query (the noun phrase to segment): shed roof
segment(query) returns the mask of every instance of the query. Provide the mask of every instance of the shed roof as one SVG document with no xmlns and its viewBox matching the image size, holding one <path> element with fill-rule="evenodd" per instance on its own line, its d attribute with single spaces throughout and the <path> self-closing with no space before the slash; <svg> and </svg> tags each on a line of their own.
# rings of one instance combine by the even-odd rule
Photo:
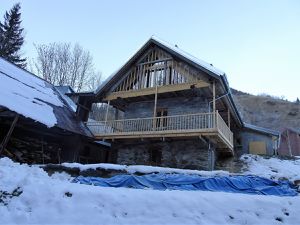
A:
<svg viewBox="0 0 300 225">
<path fill-rule="evenodd" d="M 64 98 L 53 85 L 25 70 L 24 70 L 0 57 L 0 106 L 8 109 L 34 121 L 38 122 L 45 125 L 50 128 L 56 126 L 62 129 L 86 136 L 92 136 L 90 132 L 82 122 L 77 120 L 75 114 Z"/>
<path fill-rule="evenodd" d="M 261 127 L 247 123 L 244 122 L 244 127 L 247 129 L 254 130 L 254 131 L 262 133 L 267 134 L 274 136 L 280 136 L 280 132 L 278 131 L 273 130 Z"/>
</svg>

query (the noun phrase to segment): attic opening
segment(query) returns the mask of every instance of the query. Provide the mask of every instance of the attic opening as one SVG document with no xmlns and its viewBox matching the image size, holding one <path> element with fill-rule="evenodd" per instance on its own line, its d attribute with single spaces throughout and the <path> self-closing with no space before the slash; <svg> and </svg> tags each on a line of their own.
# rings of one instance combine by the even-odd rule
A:
<svg viewBox="0 0 300 225">
<path fill-rule="evenodd" d="M 112 90 L 113 93 L 119 92 L 139 90 L 169 85 L 174 85 L 197 82 L 201 82 L 201 75 L 195 70 L 191 67 L 186 64 L 176 60 L 169 54 L 157 47 L 153 47 L 145 53 L 125 75 L 115 86 Z"/>
</svg>

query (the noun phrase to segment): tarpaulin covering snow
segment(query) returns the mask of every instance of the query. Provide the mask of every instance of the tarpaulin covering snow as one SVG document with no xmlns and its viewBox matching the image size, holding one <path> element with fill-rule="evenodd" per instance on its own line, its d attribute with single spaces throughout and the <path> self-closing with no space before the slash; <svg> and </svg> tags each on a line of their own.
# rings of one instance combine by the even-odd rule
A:
<svg viewBox="0 0 300 225">
<path fill-rule="evenodd" d="M 119 175 L 109 178 L 87 177 L 79 176 L 73 180 L 74 183 L 78 183 L 98 186 L 107 187 L 121 187 L 141 189 L 148 188 L 158 190 L 189 190 L 214 191 L 218 191 L 238 193 L 256 194 L 263 195 L 290 196 L 294 196 L 298 194 L 294 186 L 289 181 L 273 181 L 268 179 L 255 176 L 230 176 L 208 177 L 193 175 L 171 174 L 151 174 L 149 175 L 138 176 L 132 175 Z"/>
</svg>

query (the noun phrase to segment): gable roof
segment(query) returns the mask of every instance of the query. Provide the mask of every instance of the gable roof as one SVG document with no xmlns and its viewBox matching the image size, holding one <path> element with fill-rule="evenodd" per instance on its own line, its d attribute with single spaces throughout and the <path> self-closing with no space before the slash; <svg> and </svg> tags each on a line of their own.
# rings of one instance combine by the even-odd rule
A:
<svg viewBox="0 0 300 225">
<path fill-rule="evenodd" d="M 233 112 L 238 121 L 241 126 L 243 126 L 242 120 L 238 110 L 233 100 L 230 87 L 225 73 L 212 65 L 204 61 L 197 58 L 182 50 L 154 36 L 152 36 L 128 61 L 122 66 L 107 78 L 98 88 L 95 92 L 95 97 L 97 98 L 102 95 L 113 85 L 118 82 L 121 77 L 130 67 L 151 45 L 155 45 L 159 47 L 172 55 L 185 62 L 204 72 L 213 78 L 219 80 L 222 87 L 227 94 L 225 96 L 228 100 L 230 106 L 233 110 Z"/>
<path fill-rule="evenodd" d="M 97 88 L 95 92 L 96 96 L 99 96 L 110 85 L 118 80 L 120 74 L 128 69 L 132 63 L 136 61 L 143 53 L 147 48 L 153 44 L 158 46 L 164 50 L 184 61 L 207 73 L 211 76 L 215 78 L 220 78 L 218 77 L 226 74 L 212 65 L 191 55 L 188 53 L 158 38 L 159 37 L 152 36 L 127 62 L 126 62 L 126 63 L 117 70 L 112 74 Z"/>
<path fill-rule="evenodd" d="M 83 123 L 77 120 L 74 112 L 54 86 L 42 79 L 23 69 L 22 69 L 0 57 L 0 106 L 9 110 L 17 113 L 25 117 L 43 124 L 49 128 L 56 126 L 62 129 L 86 136 L 92 136 L 90 132 Z"/>
</svg>

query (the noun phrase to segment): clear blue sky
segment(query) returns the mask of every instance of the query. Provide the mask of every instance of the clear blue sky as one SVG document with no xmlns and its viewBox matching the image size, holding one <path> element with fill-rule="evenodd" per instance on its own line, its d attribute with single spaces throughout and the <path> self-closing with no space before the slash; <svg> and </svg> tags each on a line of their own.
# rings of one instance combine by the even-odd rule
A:
<svg viewBox="0 0 300 225">
<path fill-rule="evenodd" d="M 26 57 L 32 57 L 36 54 L 32 43 L 67 42 L 78 43 L 93 54 L 95 67 L 102 72 L 104 79 L 121 66 L 151 35 L 155 35 L 170 43 L 177 44 L 180 48 L 226 72 L 231 87 L 254 94 L 263 93 L 279 96 L 284 96 L 291 100 L 300 97 L 300 1 L 281 0 L 248 0 L 215 0 L 205 1 L 197 0 L 193 1 L 183 0 L 154 0 L 150 1 L 136 0 L 109 0 L 105 1 L 95 0 L 76 1 L 72 0 L 53 0 L 49 1 L 31 0 L 21 1 L 23 25 L 26 31 L 26 43 L 23 50 Z M 1 0 L 0 11 L 1 16 L 17 1 L 9 0 Z"/>
</svg>

